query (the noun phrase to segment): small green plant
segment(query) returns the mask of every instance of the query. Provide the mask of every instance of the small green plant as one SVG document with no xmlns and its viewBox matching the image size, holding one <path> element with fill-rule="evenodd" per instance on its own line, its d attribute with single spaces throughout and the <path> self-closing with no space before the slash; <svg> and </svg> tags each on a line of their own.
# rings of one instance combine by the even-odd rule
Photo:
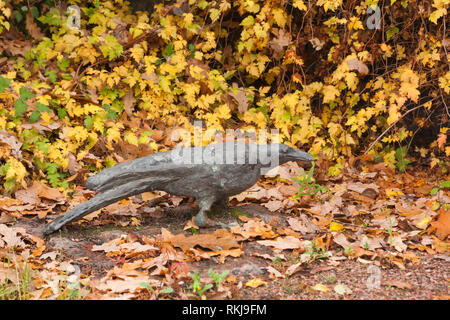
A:
<svg viewBox="0 0 450 320">
<path fill-rule="evenodd" d="M 363 247 L 365 250 L 369 250 L 370 248 L 369 244 L 367 243 L 369 242 L 365 242 L 363 246 Z"/>
<path fill-rule="evenodd" d="M 228 276 L 229 272 L 228 270 L 225 271 L 221 273 L 217 273 L 213 271 L 215 270 L 210 269 L 209 268 L 208 273 L 211 279 L 215 282 L 216 286 L 217 287 L 221 286 L 220 285 L 225 279 Z"/>
<path fill-rule="evenodd" d="M 189 289 L 191 289 L 193 293 L 192 294 L 190 293 L 186 295 L 190 296 L 196 296 L 200 298 L 202 300 L 206 300 L 206 297 L 204 293 L 212 288 L 214 286 L 211 283 L 203 285 L 201 282 L 199 275 L 197 271 L 194 272 L 196 273 L 190 273 L 191 278 L 193 279 L 193 283 L 189 286 Z"/>
<path fill-rule="evenodd" d="M 410 160 L 406 158 L 407 152 L 407 147 L 405 146 L 402 147 L 397 149 L 395 153 L 395 157 L 397 161 L 397 169 L 402 173 L 406 171 L 407 167 L 411 162 Z"/>
<path fill-rule="evenodd" d="M 30 300 L 30 288 L 32 279 L 31 270 L 28 264 L 26 262 L 22 270 L 15 266 L 15 277 L 16 281 L 6 278 L 0 285 L 0 300 Z M 11 264 L 9 260 L 3 262 L 12 268 Z"/>
<path fill-rule="evenodd" d="M 188 233 L 189 232 L 194 235 L 199 233 L 199 232 L 196 228 L 192 227 L 188 229 Z"/>
<path fill-rule="evenodd" d="M 279 256 L 275 257 L 271 262 L 271 264 L 275 267 L 280 267 L 283 261 Z"/>
<path fill-rule="evenodd" d="M 432 195 L 436 194 L 439 190 L 447 188 L 450 188 L 450 181 L 448 180 L 444 181 L 439 185 L 439 187 L 434 188 L 430 191 L 430 195 Z"/>
<path fill-rule="evenodd" d="M 241 215 L 250 216 L 248 213 L 238 208 L 232 208 L 231 211 L 231 215 L 234 217 L 243 216 Z"/>
<path fill-rule="evenodd" d="M 351 246 L 349 247 L 344 251 L 346 255 L 351 256 L 355 254 L 355 251 L 354 250 Z"/>
<path fill-rule="evenodd" d="M 148 290 L 153 292 L 155 294 L 156 298 L 156 299 L 162 294 L 170 294 L 174 292 L 174 289 L 171 287 L 166 287 L 158 291 L 157 291 L 150 286 L 151 285 L 145 282 L 141 282 L 143 283 L 140 283 L 140 286 Z"/>
<path fill-rule="evenodd" d="M 330 190 L 329 189 L 313 182 L 312 178 L 315 166 L 314 163 L 306 175 L 304 171 L 301 177 L 292 178 L 293 181 L 297 182 L 300 186 L 296 196 L 297 197 L 299 198 L 303 196 L 310 196 L 311 198 L 315 198 L 318 193 L 321 192 L 327 192 Z"/>
<path fill-rule="evenodd" d="M 329 255 L 324 248 L 322 248 L 317 245 L 316 245 L 315 241 L 312 241 L 311 245 L 311 249 L 305 251 L 305 254 L 309 254 L 309 262 L 311 262 L 315 260 L 318 260 L 323 259 L 328 257 Z"/>
<path fill-rule="evenodd" d="M 320 274 L 321 277 L 330 284 L 332 284 L 336 282 L 337 278 L 336 278 L 335 274 L 332 273 L 328 275 L 326 274 Z"/>
</svg>

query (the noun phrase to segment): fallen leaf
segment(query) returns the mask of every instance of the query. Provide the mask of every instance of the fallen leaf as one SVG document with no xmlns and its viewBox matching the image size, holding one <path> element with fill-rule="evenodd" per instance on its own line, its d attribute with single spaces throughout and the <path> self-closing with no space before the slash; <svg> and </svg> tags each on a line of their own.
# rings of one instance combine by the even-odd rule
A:
<svg viewBox="0 0 450 320">
<path fill-rule="evenodd" d="M 334 290 L 337 294 L 342 295 L 348 294 L 352 294 L 352 290 L 350 288 L 343 284 L 337 284 L 334 288 Z"/>
<path fill-rule="evenodd" d="M 282 208 L 283 204 L 283 202 L 279 200 L 272 200 L 268 202 L 263 204 L 263 206 L 270 210 L 268 211 L 274 212 Z"/>
<path fill-rule="evenodd" d="M 274 267 L 270 266 L 269 266 L 265 268 L 269 273 L 269 277 L 272 279 L 278 279 L 285 278 L 285 275 L 284 275 L 277 270 Z"/>
<path fill-rule="evenodd" d="M 295 249 L 305 249 L 307 245 L 311 242 L 307 241 L 302 241 L 295 237 L 291 236 L 288 236 L 284 237 L 279 237 L 275 240 L 261 240 L 257 241 L 257 243 L 265 246 L 270 246 L 280 250 Z"/>
<path fill-rule="evenodd" d="M 264 281 L 260 278 L 255 278 L 251 280 L 250 280 L 247 282 L 246 282 L 245 286 L 250 287 L 251 287 L 255 288 L 260 286 L 265 285 L 268 283 Z"/>
<path fill-rule="evenodd" d="M 436 230 L 436 235 L 442 240 L 446 239 L 450 233 L 450 211 L 445 210 L 441 209 L 438 217 L 436 221 L 434 221 L 431 223 L 433 230 Z"/>
<path fill-rule="evenodd" d="M 322 292 L 327 293 L 329 289 L 324 285 L 321 284 L 317 284 L 310 288 L 313 290 Z"/>
<path fill-rule="evenodd" d="M 176 247 L 180 247 L 184 251 L 197 246 L 215 251 L 220 250 L 226 250 L 239 247 L 239 245 L 235 238 L 231 233 L 224 229 L 219 229 L 213 234 L 199 234 L 188 237 L 181 233 L 166 239 L 166 241 Z"/>
<path fill-rule="evenodd" d="M 43 35 L 37 24 L 34 22 L 34 18 L 31 12 L 32 11 L 29 11 L 26 16 L 26 22 L 25 26 L 30 35 L 37 41 L 41 41 L 43 39 Z"/>
<path fill-rule="evenodd" d="M 339 223 L 335 222 L 331 222 L 329 228 L 329 230 L 330 232 L 335 231 L 339 231 L 343 229 L 343 225 Z"/>
<path fill-rule="evenodd" d="M 392 286 L 396 287 L 400 289 L 406 289 L 413 290 L 413 287 L 410 283 L 402 281 L 396 280 L 389 280 L 391 281 L 385 282 L 383 280 L 382 285 L 388 286 Z"/>
</svg>

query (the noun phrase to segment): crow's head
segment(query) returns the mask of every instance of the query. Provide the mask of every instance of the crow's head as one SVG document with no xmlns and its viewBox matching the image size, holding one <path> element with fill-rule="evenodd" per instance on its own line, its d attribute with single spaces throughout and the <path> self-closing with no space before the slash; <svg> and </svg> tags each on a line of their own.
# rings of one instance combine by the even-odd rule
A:
<svg viewBox="0 0 450 320">
<path fill-rule="evenodd" d="M 310 162 L 316 160 L 309 153 L 295 149 L 291 147 L 284 144 L 279 144 L 279 152 L 280 164 L 290 161 L 299 161 Z"/>
</svg>

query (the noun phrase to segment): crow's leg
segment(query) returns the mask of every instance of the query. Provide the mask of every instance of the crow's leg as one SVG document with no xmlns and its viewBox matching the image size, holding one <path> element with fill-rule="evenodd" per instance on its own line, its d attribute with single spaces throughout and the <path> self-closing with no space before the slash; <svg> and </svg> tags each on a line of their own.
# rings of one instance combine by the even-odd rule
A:
<svg viewBox="0 0 450 320">
<path fill-rule="evenodd" d="M 225 224 L 220 222 L 218 222 L 214 221 L 208 218 L 206 214 L 206 213 L 210 211 L 213 205 L 217 203 L 219 201 L 223 206 L 223 202 L 228 199 L 226 198 L 222 198 L 218 199 L 218 198 L 214 196 L 209 196 L 211 197 L 197 199 L 200 210 L 197 214 L 194 219 L 195 224 L 200 227 L 208 227 L 217 226 L 222 227 L 227 229 L 230 227 Z"/>
<path fill-rule="evenodd" d="M 149 187 L 148 181 L 144 180 L 131 182 L 121 185 L 114 188 L 98 194 L 94 197 L 87 201 L 78 205 L 69 212 L 60 216 L 46 226 L 44 230 L 44 234 L 49 234 L 55 232 L 67 223 L 77 220 L 86 215 L 110 204 L 125 198 L 148 191 Z"/>
<path fill-rule="evenodd" d="M 200 227 L 212 226 L 215 224 L 207 217 L 206 213 L 209 211 L 216 200 L 216 197 L 212 196 L 209 196 L 209 197 L 197 199 L 199 208 L 200 208 L 199 212 L 197 214 L 194 219 L 195 224 Z"/>
</svg>

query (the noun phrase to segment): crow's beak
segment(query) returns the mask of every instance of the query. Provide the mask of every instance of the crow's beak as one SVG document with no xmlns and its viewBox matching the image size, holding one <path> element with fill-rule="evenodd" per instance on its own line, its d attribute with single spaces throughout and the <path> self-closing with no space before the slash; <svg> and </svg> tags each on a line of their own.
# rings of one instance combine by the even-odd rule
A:
<svg viewBox="0 0 450 320">
<path fill-rule="evenodd" d="M 294 149 L 292 149 L 289 156 L 293 161 L 299 161 L 310 162 L 315 160 L 313 156 L 306 152 L 300 150 Z"/>
</svg>

